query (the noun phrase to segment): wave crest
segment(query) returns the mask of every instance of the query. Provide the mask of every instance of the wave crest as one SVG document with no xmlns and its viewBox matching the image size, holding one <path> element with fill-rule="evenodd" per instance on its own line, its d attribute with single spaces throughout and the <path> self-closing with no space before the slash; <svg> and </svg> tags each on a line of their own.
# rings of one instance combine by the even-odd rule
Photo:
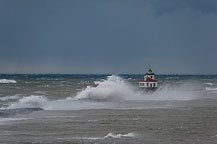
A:
<svg viewBox="0 0 217 144">
<path fill-rule="evenodd" d="M 104 80 L 95 82 L 95 84 L 98 86 L 94 87 L 88 86 L 88 87 L 77 94 L 74 99 L 77 100 L 83 99 L 96 100 L 121 100 L 129 98 L 128 96 L 134 96 L 138 94 L 134 91 L 132 86 L 131 86 L 125 81 L 119 77 L 117 76 L 112 75 L 107 77 L 107 80 Z"/>
</svg>

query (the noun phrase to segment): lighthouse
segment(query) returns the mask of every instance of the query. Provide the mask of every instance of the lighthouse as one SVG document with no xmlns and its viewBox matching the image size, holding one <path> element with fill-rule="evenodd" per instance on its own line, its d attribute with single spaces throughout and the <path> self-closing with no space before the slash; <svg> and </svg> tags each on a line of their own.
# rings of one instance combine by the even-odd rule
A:
<svg viewBox="0 0 217 144">
<path fill-rule="evenodd" d="M 152 71 L 152 69 L 147 70 L 149 71 L 144 75 L 144 80 L 140 80 L 139 83 L 139 87 L 144 88 L 150 89 L 154 89 L 158 87 L 157 79 L 156 81 L 155 79 L 155 75 Z"/>
</svg>

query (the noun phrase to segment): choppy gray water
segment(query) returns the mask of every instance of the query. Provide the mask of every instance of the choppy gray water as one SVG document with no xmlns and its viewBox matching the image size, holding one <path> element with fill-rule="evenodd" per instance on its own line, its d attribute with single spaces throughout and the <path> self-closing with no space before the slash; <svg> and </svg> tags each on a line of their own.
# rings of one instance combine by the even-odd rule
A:
<svg viewBox="0 0 217 144">
<path fill-rule="evenodd" d="M 142 79 L 143 75 L 122 75 L 118 76 L 100 75 L 0 75 L 0 143 L 146 143 L 150 144 L 163 143 L 167 144 L 170 143 L 187 144 L 198 143 L 217 143 L 217 76 L 163 75 L 157 76 L 160 87 L 153 93 L 143 91 L 137 87 L 139 79 Z"/>
</svg>

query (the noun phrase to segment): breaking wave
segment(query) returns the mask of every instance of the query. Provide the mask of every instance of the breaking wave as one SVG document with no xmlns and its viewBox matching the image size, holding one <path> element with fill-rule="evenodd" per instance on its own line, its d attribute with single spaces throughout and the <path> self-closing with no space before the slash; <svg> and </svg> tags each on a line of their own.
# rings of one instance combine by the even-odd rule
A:
<svg viewBox="0 0 217 144">
<path fill-rule="evenodd" d="M 160 101 L 183 100 L 191 100 L 197 98 L 195 94 L 192 90 L 189 90 L 189 86 L 172 87 L 169 85 L 164 85 L 158 88 L 158 90 L 152 93 L 148 93 L 138 89 L 136 86 L 134 86 L 125 80 L 117 76 L 112 75 L 101 81 L 96 81 L 95 84 L 98 85 L 94 87 L 90 86 L 80 91 L 77 95 L 69 97 L 64 99 L 54 100 L 49 100 L 44 96 L 30 95 L 32 96 L 26 96 L 11 104 L 7 109 L 24 108 L 41 108 L 47 110 L 68 110 L 89 109 L 93 109 L 120 108 L 120 102 L 127 101 L 140 101 L 138 102 L 147 101 Z M 135 104 L 135 106 L 131 107 L 124 106 L 124 108 L 134 108 L 138 105 Z"/>
<path fill-rule="evenodd" d="M 96 87 L 92 87 L 88 86 L 88 87 L 77 94 L 74 99 L 79 100 L 83 99 L 94 100 L 114 101 L 123 100 L 191 100 L 195 98 L 196 98 L 195 95 L 194 91 L 191 90 L 193 89 L 189 89 L 189 85 L 186 86 L 184 85 L 177 87 L 171 87 L 173 86 L 167 84 L 160 87 L 154 92 L 146 92 L 132 85 L 123 79 L 117 76 L 111 75 L 113 76 L 107 76 L 109 77 L 105 80 L 96 82 L 94 83 L 98 85 Z"/>
<path fill-rule="evenodd" d="M 131 96 L 138 97 L 139 93 L 136 92 L 134 88 L 125 81 L 119 77 L 117 76 L 108 76 L 106 80 L 98 81 L 97 81 L 94 83 L 98 86 L 94 87 L 88 86 L 88 87 L 77 94 L 74 99 L 78 100 L 82 99 L 99 100 L 124 100 L 129 99 Z"/>
<path fill-rule="evenodd" d="M 0 83 L 4 84 L 11 83 L 18 83 L 14 80 L 4 79 L 0 79 Z"/>
<path fill-rule="evenodd" d="M 9 106 L 8 109 L 23 108 L 33 108 L 37 107 L 40 108 L 44 106 L 48 101 L 46 97 L 42 96 L 38 96 L 30 95 L 32 96 L 24 97 L 17 102 L 14 103 Z"/>
</svg>

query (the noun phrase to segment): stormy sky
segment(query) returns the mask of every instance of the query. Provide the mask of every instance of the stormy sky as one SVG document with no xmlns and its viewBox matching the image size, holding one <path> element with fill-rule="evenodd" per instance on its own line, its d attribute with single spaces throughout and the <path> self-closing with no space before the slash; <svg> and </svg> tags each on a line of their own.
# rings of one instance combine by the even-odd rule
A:
<svg viewBox="0 0 217 144">
<path fill-rule="evenodd" d="M 217 0 L 0 0 L 0 73 L 91 73 L 95 74 L 106 73 L 111 73 L 115 74 L 124 73 L 144 73 L 150 66 L 156 73 L 163 74 L 217 74 Z"/>
</svg>

